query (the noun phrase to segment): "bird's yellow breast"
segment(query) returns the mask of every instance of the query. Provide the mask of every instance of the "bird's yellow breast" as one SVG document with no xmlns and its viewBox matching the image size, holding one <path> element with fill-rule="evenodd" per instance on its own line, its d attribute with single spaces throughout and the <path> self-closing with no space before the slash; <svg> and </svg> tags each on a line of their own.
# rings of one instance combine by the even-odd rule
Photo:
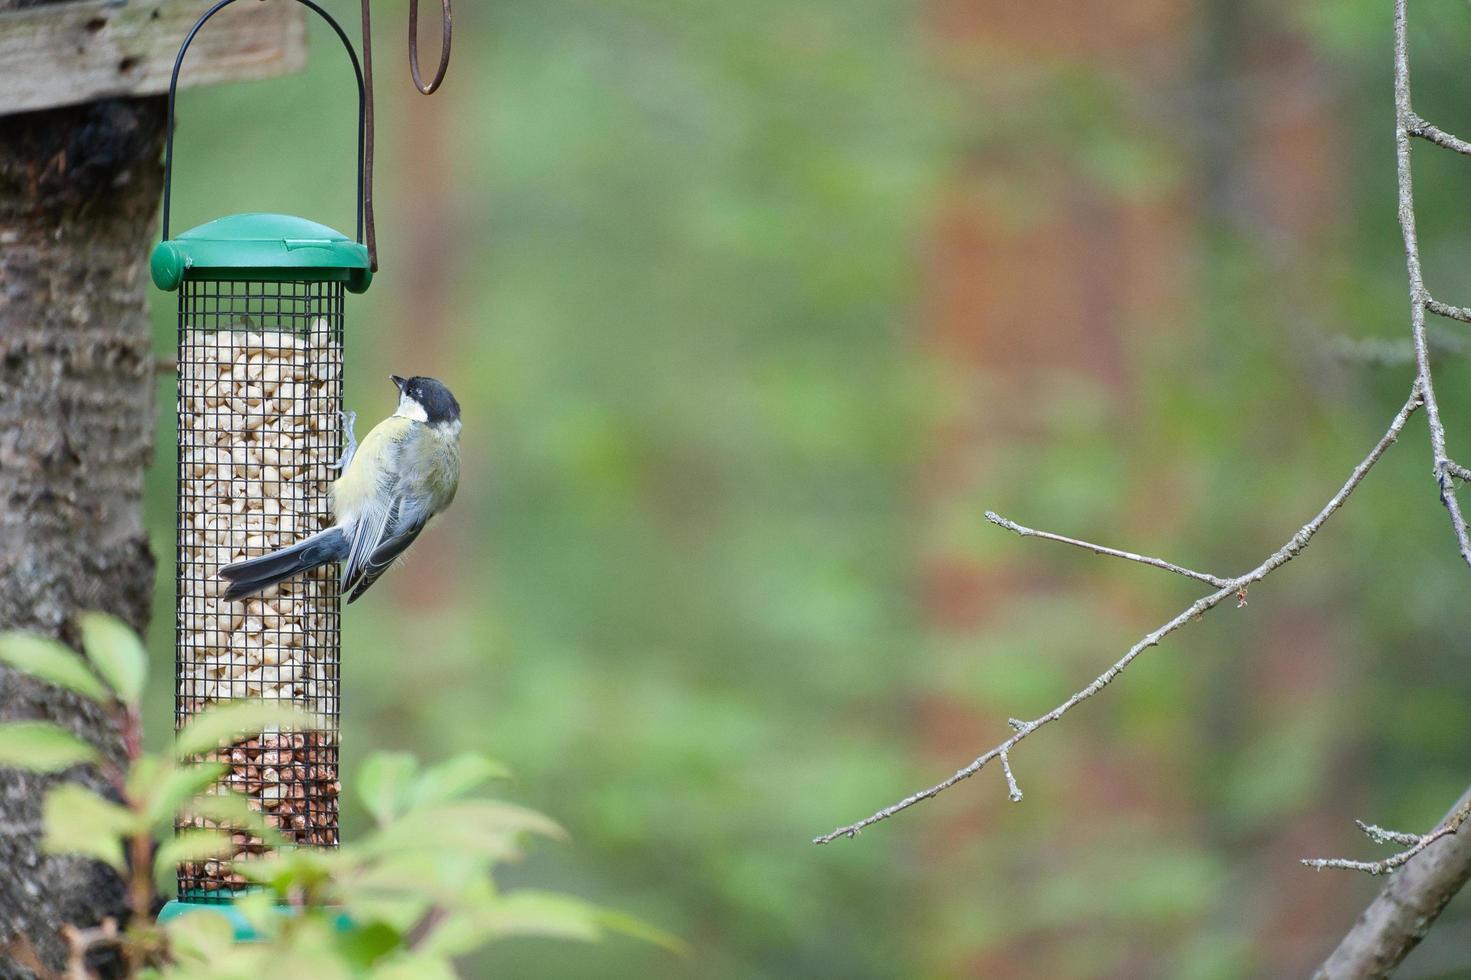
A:
<svg viewBox="0 0 1471 980">
<path fill-rule="evenodd" d="M 394 464 L 401 442 L 410 434 L 415 423 L 410 419 L 400 416 L 390 416 L 374 427 L 361 442 L 350 464 L 333 485 L 333 507 L 339 522 L 351 519 L 379 490 L 377 483 L 379 475 L 394 472 Z"/>
</svg>

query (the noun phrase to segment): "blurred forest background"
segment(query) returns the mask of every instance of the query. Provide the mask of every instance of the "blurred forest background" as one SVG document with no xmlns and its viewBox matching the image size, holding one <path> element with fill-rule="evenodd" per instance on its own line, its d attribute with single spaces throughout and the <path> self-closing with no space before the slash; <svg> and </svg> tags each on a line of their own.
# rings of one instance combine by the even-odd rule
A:
<svg viewBox="0 0 1471 980">
<path fill-rule="evenodd" d="M 998 0 L 501 0 L 457 5 L 454 62 L 440 95 L 419 97 L 403 65 L 402 3 L 378 4 L 378 279 L 348 306 L 348 403 L 369 423 L 391 410 L 390 371 L 443 377 L 465 405 L 465 477 L 457 505 L 371 597 L 346 615 L 344 717 L 347 772 L 372 748 L 488 752 L 519 774 L 505 792 L 562 820 L 571 843 L 540 848 L 515 871 L 518 882 L 572 890 L 639 915 L 690 942 L 687 960 L 625 940 L 598 947 L 519 941 L 466 968 L 468 976 L 1227 978 L 1301 973 L 1333 947 L 1379 882 L 1299 867 L 1300 856 L 1375 854 L 1351 819 L 1428 830 L 1468 783 L 1471 603 L 1432 482 L 1422 418 L 1306 555 L 1249 596 L 1151 650 L 1118 685 L 1021 749 L 1013 760 L 1026 800 L 1013 806 L 995 770 L 861 836 L 819 849 L 809 839 L 943 777 L 1006 734 L 1005 718 L 1043 713 L 1201 592 L 1183 579 L 1012 536 L 984 522 L 982 511 L 1234 575 L 1256 563 L 1316 511 L 1378 437 L 1409 387 L 1405 271 L 1394 219 L 1389 4 L 1372 0 L 1029 2 Z M 174 220 L 181 228 L 241 209 L 292 211 L 351 231 L 353 99 L 345 60 L 316 26 L 308 75 L 181 95 Z M 1471 8 L 1424 1 L 1411 18 L 1417 109 L 1450 131 L 1471 131 Z M 1471 167 L 1421 144 L 1415 174 L 1430 287 L 1447 302 L 1471 303 L 1458 275 L 1471 257 Z M 172 657 L 173 380 L 163 383 L 150 515 L 162 567 L 152 644 L 159 665 Z M 1471 896 L 1460 897 L 1400 976 L 1446 976 L 1471 964 Z M 1446 357 L 1437 379 L 1462 459 L 1471 431 L 1471 363 Z M 166 739 L 172 692 L 158 670 L 152 738 Z M 173 347 L 172 296 L 157 295 L 158 348 Z M 431 63 L 438 5 L 426 3 L 425 60 Z M 327 3 L 355 32 L 356 2 Z"/>
</svg>

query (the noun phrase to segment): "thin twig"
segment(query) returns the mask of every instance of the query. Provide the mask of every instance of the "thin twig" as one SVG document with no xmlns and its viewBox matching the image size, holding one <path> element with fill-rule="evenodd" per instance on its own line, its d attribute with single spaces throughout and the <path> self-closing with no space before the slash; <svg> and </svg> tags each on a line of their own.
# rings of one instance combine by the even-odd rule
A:
<svg viewBox="0 0 1471 980">
<path fill-rule="evenodd" d="M 1419 835 L 1394 831 L 1371 824 L 1367 824 L 1362 821 L 1356 820 L 1356 824 L 1364 834 L 1376 843 L 1384 844 L 1391 843 L 1412 846 L 1418 843 L 1421 839 Z"/>
<path fill-rule="evenodd" d="M 1471 143 L 1461 139 L 1435 126 L 1409 110 L 1408 100 L 1404 104 L 1405 111 L 1402 116 L 1404 128 L 1408 135 L 1422 139 L 1464 155 L 1471 155 Z M 1396 71 L 1397 80 L 1401 73 Z M 1403 75 L 1408 78 L 1407 70 Z"/>
<path fill-rule="evenodd" d="M 100 945 L 116 945 L 119 941 L 119 932 L 115 918 L 107 917 L 97 926 L 80 928 L 68 923 L 61 924 L 60 930 L 68 945 L 68 980 L 91 980 L 96 974 L 86 966 L 86 957 L 91 950 Z"/>
<path fill-rule="evenodd" d="M 1327 338 L 1325 348 L 1328 355 L 1338 361 L 1355 365 L 1364 365 L 1376 367 L 1397 367 L 1414 363 L 1414 349 L 1407 338 L 1357 338 L 1339 335 Z"/>
<path fill-rule="evenodd" d="M 1433 472 L 1463 560 L 1471 567 L 1471 537 L 1457 497 L 1455 485 L 1447 467 L 1450 463 L 1445 430 L 1434 388 L 1424 314 L 1431 297 L 1424 285 L 1414 211 L 1410 139 L 1415 135 L 1460 152 L 1471 153 L 1471 146 L 1433 127 L 1414 114 L 1411 103 L 1406 0 L 1394 0 L 1394 85 L 1396 120 L 1396 149 L 1398 200 L 1397 212 L 1405 250 L 1410 299 L 1412 335 L 1416 356 L 1419 389 L 1424 401 L 1433 455 Z"/>
<path fill-rule="evenodd" d="M 1416 354 L 1410 338 L 1354 338 L 1340 336 L 1329 338 L 1326 346 L 1329 355 L 1341 361 L 1374 366 L 1390 367 L 1416 364 Z M 1471 338 L 1462 331 L 1455 332 L 1427 325 L 1427 340 L 1432 354 L 1441 357 L 1465 357 L 1471 354 Z M 1461 308 L 1447 307 L 1453 311 Z"/>
<path fill-rule="evenodd" d="M 1229 585 L 1229 580 L 1212 574 L 1195 571 L 1158 558 L 1136 554 L 1045 531 L 1041 531 L 1020 525 L 992 511 L 986 511 L 984 516 L 990 522 L 1024 537 L 1036 537 L 1071 545 L 1101 555 L 1115 557 L 1148 565 L 1168 571 L 1221 588 Z"/>
<path fill-rule="evenodd" d="M 1009 792 L 1009 799 L 1013 802 L 1022 802 L 1023 794 L 1015 777 L 1009 761 L 1009 754 L 1003 751 L 1000 755 L 1000 759 Z"/>
<path fill-rule="evenodd" d="M 1426 848 L 1437 841 L 1458 831 L 1471 815 L 1471 803 L 1460 808 L 1432 831 L 1422 836 L 1385 831 L 1380 828 L 1359 824 L 1372 838 L 1381 843 L 1410 844 L 1408 848 L 1380 861 L 1368 862 L 1337 858 L 1303 859 L 1302 864 L 1320 870 L 1327 868 L 1359 871 L 1374 875 L 1386 874 L 1401 867 Z"/>
<path fill-rule="evenodd" d="M 1323 525 L 1342 505 L 1399 436 L 1406 422 L 1422 403 L 1417 384 L 1377 444 L 1354 469 L 1348 479 L 1312 520 L 1299 529 L 1286 543 L 1250 572 L 1226 581 L 1218 590 L 1197 600 L 1176 616 L 1141 639 L 1118 660 L 1089 684 L 1044 715 L 1031 721 L 1011 720 L 1015 734 L 986 752 L 941 782 L 913 794 L 865 818 L 813 839 L 816 844 L 829 843 L 840 837 L 851 838 L 863 829 L 934 797 L 978 772 L 993 759 L 1006 756 L 1022 740 L 1043 726 L 1057 720 L 1078 704 L 1098 693 L 1129 666 L 1143 651 L 1158 644 L 1162 639 L 1264 578 L 1300 553 Z"/>
<path fill-rule="evenodd" d="M 1428 296 L 1425 300 L 1425 305 L 1427 310 L 1440 316 L 1458 321 L 1471 323 L 1471 309 L 1450 305 Z"/>
<path fill-rule="evenodd" d="M 443 907 L 434 904 L 427 909 L 405 937 L 404 943 L 406 948 L 410 950 L 417 950 L 423 943 L 445 919 L 448 913 Z"/>
</svg>

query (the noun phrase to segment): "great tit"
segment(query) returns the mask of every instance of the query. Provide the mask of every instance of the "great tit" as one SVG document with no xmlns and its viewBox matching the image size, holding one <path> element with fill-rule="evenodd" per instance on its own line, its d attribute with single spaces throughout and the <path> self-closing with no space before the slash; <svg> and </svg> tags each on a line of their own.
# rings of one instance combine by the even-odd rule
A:
<svg viewBox="0 0 1471 980">
<path fill-rule="evenodd" d="M 348 445 L 337 465 L 342 474 L 331 487 L 335 525 L 296 544 L 266 555 L 227 565 L 218 574 L 230 583 L 224 594 L 230 600 L 246 598 L 287 579 L 332 562 L 344 562 L 340 584 L 350 603 L 360 597 L 416 539 L 430 519 L 451 505 L 459 479 L 460 406 L 449 390 L 438 380 L 427 377 L 403 378 L 395 375 L 390 377 L 401 393 L 396 412 L 373 428 L 358 447 L 352 432 L 353 415 L 342 415 Z"/>
</svg>

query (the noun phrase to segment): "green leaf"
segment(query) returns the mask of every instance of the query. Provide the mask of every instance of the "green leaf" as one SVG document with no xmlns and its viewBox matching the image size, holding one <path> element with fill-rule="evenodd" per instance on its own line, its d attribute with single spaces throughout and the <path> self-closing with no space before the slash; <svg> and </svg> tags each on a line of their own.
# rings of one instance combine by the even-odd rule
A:
<svg viewBox="0 0 1471 980">
<path fill-rule="evenodd" d="M 125 871 L 122 837 L 136 829 L 136 820 L 130 811 L 76 784 L 63 784 L 47 793 L 43 807 L 43 851 L 50 854 L 78 854 L 104 861 L 121 873 Z"/>
<path fill-rule="evenodd" d="M 411 782 L 418 766 L 417 759 L 409 753 L 393 752 L 379 752 L 369 757 L 358 770 L 357 781 L 359 796 L 365 807 L 380 826 L 388 825 L 407 809 L 410 800 Z"/>
<path fill-rule="evenodd" d="M 172 761 L 156 755 L 146 754 L 135 760 L 126 775 L 125 784 L 126 799 L 133 801 L 142 800 L 155 791 L 164 774 L 172 768 Z"/>
<path fill-rule="evenodd" d="M 413 803 L 419 805 L 448 802 L 459 798 L 490 780 L 509 777 L 510 773 L 505 767 L 476 753 L 465 753 L 431 767 L 423 773 L 413 791 Z"/>
<path fill-rule="evenodd" d="M 234 702 L 225 706 L 213 707 L 194 717 L 175 738 L 175 753 L 178 758 L 184 759 L 214 750 L 245 738 L 253 737 L 268 729 L 293 730 L 320 730 L 326 727 L 321 719 L 290 704 L 253 700 Z"/>
<path fill-rule="evenodd" d="M 141 697 L 147 674 L 147 656 L 137 634 L 117 618 L 104 613 L 84 613 L 79 619 L 83 648 L 99 674 L 111 687 L 122 701 L 130 705 L 136 705 Z"/>
<path fill-rule="evenodd" d="M 156 781 L 137 797 L 138 802 L 145 812 L 151 825 L 168 824 L 184 805 L 210 788 L 229 770 L 229 766 L 223 763 L 207 762 L 169 767 Z"/>
<path fill-rule="evenodd" d="M 480 874 L 458 895 L 450 901 L 425 902 L 414 909 L 402 926 L 405 934 L 421 923 L 431 907 L 437 905 L 442 917 L 420 944 L 420 950 L 451 958 L 473 952 L 495 938 L 481 923 L 487 911 L 498 901 L 496 889 L 488 874 Z"/>
<path fill-rule="evenodd" d="M 344 914 L 353 922 L 381 921 L 405 935 L 409 932 L 434 902 L 418 895 L 408 893 L 366 894 L 355 891 L 349 883 L 340 894 Z"/>
<path fill-rule="evenodd" d="M 245 797 L 235 793 L 199 795 L 180 810 L 182 816 L 196 817 L 250 833 L 271 847 L 282 847 L 288 843 L 277 830 L 266 823 L 262 814 L 252 808 Z"/>
<path fill-rule="evenodd" d="M 488 833 L 507 832 L 525 832 L 559 840 L 566 839 L 567 833 L 555 820 L 526 807 L 494 800 L 470 800 L 446 805 L 426 811 L 426 818 L 436 823 L 448 821 L 477 832 Z"/>
<path fill-rule="evenodd" d="M 0 634 L 0 661 L 17 670 L 95 701 L 106 703 L 112 699 L 106 688 L 77 654 L 59 642 L 31 634 L 13 633 Z"/>
<path fill-rule="evenodd" d="M 284 920 L 280 907 L 274 896 L 266 892 L 257 890 L 236 895 L 232 902 L 235 909 L 255 934 L 264 942 L 270 942 L 279 937 Z M 249 866 L 255 862 L 244 862 L 236 868 Z"/>
<path fill-rule="evenodd" d="M 619 933 L 681 953 L 687 948 L 679 939 L 626 914 L 602 908 L 575 897 L 526 889 L 509 893 L 496 900 L 479 922 L 501 936 L 528 935 L 597 940 L 607 932 Z"/>
<path fill-rule="evenodd" d="M 154 856 L 154 879 L 162 886 L 174 875 L 176 867 L 181 863 L 217 859 L 227 859 L 233 856 L 235 848 L 228 832 L 200 829 L 187 829 L 159 844 Z"/>
<path fill-rule="evenodd" d="M 601 920 L 603 910 L 570 896 L 527 890 L 464 905 L 457 909 L 425 941 L 422 948 L 440 955 L 455 957 L 466 955 L 497 939 L 530 936 L 596 943 L 604 937 L 604 929 Z"/>
<path fill-rule="evenodd" d="M 486 877 L 486 862 L 469 859 L 462 853 L 412 851 L 408 852 L 391 851 L 372 859 L 359 868 L 352 869 L 344 880 L 351 898 L 367 895 L 378 896 L 404 895 L 452 907 L 460 897 Z M 349 848 L 344 854 L 354 853 L 357 848 Z"/>
<path fill-rule="evenodd" d="M 347 931 L 339 937 L 337 945 L 352 967 L 361 970 L 367 969 L 402 947 L 403 935 L 387 923 L 376 921 L 361 924 Z"/>
<path fill-rule="evenodd" d="M 458 980 L 459 975 L 446 958 L 417 952 L 391 958 L 375 966 L 368 975 L 371 980 Z"/>
<path fill-rule="evenodd" d="M 164 925 L 169 935 L 171 956 L 181 964 L 206 966 L 220 961 L 230 953 L 234 944 L 234 926 L 221 907 L 218 912 L 208 906 L 202 906 L 188 914 L 173 918 Z M 170 977 L 175 972 L 171 968 Z"/>
<path fill-rule="evenodd" d="M 539 936 L 589 941 L 599 940 L 603 934 L 598 922 L 597 909 L 587 903 L 569 896 L 522 890 L 499 897 L 478 920 L 478 924 L 499 936 Z"/>
<path fill-rule="evenodd" d="M 653 944 L 680 955 L 688 954 L 688 946 L 683 940 L 674 935 L 651 925 L 629 914 L 606 908 L 597 908 L 596 913 L 599 924 L 606 931 Z"/>
<path fill-rule="evenodd" d="M 414 810 L 357 845 L 361 852 L 371 854 L 422 851 L 455 851 L 468 858 L 481 857 L 502 860 L 515 854 L 515 841 L 523 833 L 532 833 L 556 839 L 565 838 L 565 832 L 553 820 L 526 808 L 498 801 L 474 800 Z"/>
<path fill-rule="evenodd" d="M 252 882 L 268 886 L 281 895 L 291 891 L 313 892 L 322 889 L 333 881 L 344 861 L 338 851 L 313 848 L 286 848 L 268 856 L 236 865 L 235 870 Z"/>
<path fill-rule="evenodd" d="M 44 773 L 57 772 L 79 763 L 100 761 L 100 754 L 93 746 L 64 729 L 50 723 L 35 721 L 0 723 L 0 765 Z"/>
<path fill-rule="evenodd" d="M 495 893 L 486 862 L 444 852 L 421 853 L 389 854 L 358 869 L 349 869 L 338 878 L 344 911 L 354 922 L 382 921 L 407 934 L 418 923 L 431 905 L 450 910 L 479 907 Z M 350 846 L 344 849 L 344 857 L 357 848 Z"/>
</svg>

